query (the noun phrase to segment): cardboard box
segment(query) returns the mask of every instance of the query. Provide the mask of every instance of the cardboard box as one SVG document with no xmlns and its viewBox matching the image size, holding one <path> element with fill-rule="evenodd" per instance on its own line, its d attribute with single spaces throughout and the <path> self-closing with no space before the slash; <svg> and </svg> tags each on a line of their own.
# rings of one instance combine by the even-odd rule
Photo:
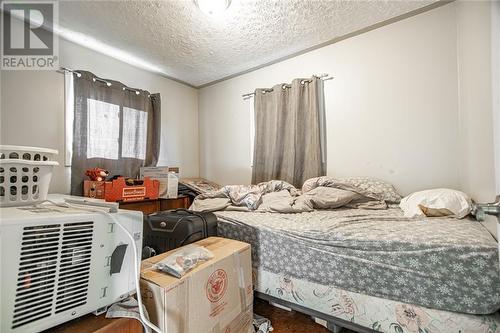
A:
<svg viewBox="0 0 500 333">
<path fill-rule="evenodd" d="M 152 266 L 176 250 L 170 251 L 143 261 L 141 271 L 141 293 L 144 304 L 148 311 L 151 321 L 159 327 L 162 331 L 170 333 L 200 333 L 204 332 L 219 333 L 247 333 L 254 332 L 252 324 L 253 314 L 253 295 L 251 261 L 250 245 L 239 241 L 216 237 L 211 237 L 194 243 L 205 247 L 213 253 L 215 257 L 199 266 L 179 279 L 156 270 Z"/>
<path fill-rule="evenodd" d="M 84 186 L 83 193 L 85 197 L 95 198 L 100 199 L 104 199 L 105 197 L 105 181 L 98 181 L 84 180 Z"/>
<path fill-rule="evenodd" d="M 140 178 L 149 177 L 155 180 L 159 180 L 159 198 L 177 198 L 178 194 L 179 168 L 177 167 L 157 166 L 159 167 L 140 167 Z M 172 179 L 173 174 L 178 178 Z M 170 179 L 168 178 L 170 173 Z"/>
</svg>

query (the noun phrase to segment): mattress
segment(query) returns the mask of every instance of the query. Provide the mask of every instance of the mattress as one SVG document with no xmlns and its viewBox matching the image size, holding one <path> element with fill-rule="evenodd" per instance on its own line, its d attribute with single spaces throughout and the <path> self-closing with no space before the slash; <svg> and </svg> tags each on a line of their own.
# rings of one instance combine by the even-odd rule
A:
<svg viewBox="0 0 500 333">
<path fill-rule="evenodd" d="M 252 244 L 253 265 L 257 269 L 339 289 L 434 309 L 472 314 L 490 314 L 500 309 L 500 288 L 498 244 L 481 224 L 469 219 L 458 220 L 451 218 L 405 218 L 398 207 L 384 210 L 343 209 L 290 214 L 225 211 L 216 213 L 219 220 L 219 232 L 221 236 L 245 241 Z"/>
<path fill-rule="evenodd" d="M 449 332 L 486 333 L 500 333 L 500 313 L 485 315 L 473 315 L 426 308 L 419 306 L 348 291 L 341 289 L 295 278 L 287 274 L 278 274 L 260 269 L 254 269 L 254 290 L 287 301 L 329 316 L 342 319 L 367 328 L 371 330 L 388 333 L 445 333 Z"/>
</svg>

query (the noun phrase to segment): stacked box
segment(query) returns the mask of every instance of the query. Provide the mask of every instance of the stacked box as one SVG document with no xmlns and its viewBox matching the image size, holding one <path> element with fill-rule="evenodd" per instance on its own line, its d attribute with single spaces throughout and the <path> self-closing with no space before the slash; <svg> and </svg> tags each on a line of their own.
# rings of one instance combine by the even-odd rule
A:
<svg viewBox="0 0 500 333">
<path fill-rule="evenodd" d="M 149 177 L 155 180 L 159 181 L 159 198 L 177 198 L 178 194 L 178 190 L 179 168 L 177 167 L 157 166 L 159 167 L 140 167 L 140 178 Z"/>
<path fill-rule="evenodd" d="M 254 332 L 252 324 L 253 314 L 253 295 L 250 245 L 242 242 L 216 237 L 210 237 L 195 243 L 208 249 L 214 254 L 214 258 L 202 264 L 179 279 L 157 270 L 152 266 L 178 249 L 144 260 L 142 264 L 141 275 L 141 291 L 143 302 L 147 309 L 152 322 L 158 326 L 162 331 L 170 333 L 197 333 L 204 332 L 249 333 Z"/>
</svg>

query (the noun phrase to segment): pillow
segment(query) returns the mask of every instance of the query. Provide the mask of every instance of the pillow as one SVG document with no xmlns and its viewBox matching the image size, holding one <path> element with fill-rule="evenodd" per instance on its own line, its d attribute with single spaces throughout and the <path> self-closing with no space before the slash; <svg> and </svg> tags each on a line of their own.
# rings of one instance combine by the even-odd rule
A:
<svg viewBox="0 0 500 333">
<path fill-rule="evenodd" d="M 472 204 L 471 199 L 463 192 L 451 189 L 441 188 L 416 192 L 409 195 L 401 200 L 400 207 L 403 211 L 405 217 L 415 217 L 419 216 L 438 217 L 449 216 L 461 219 L 470 213 Z"/>
<path fill-rule="evenodd" d="M 344 206 L 352 201 L 363 197 L 358 194 L 351 191 L 328 187 L 317 187 L 303 194 L 301 199 L 311 202 L 312 206 L 317 209 L 332 209 Z"/>
<path fill-rule="evenodd" d="M 371 193 L 388 203 L 399 203 L 401 199 L 401 196 L 391 184 L 379 179 L 367 177 L 350 177 L 348 178 L 339 178 L 338 181 L 344 183 L 354 186 Z"/>
<path fill-rule="evenodd" d="M 333 177 L 322 176 L 306 180 L 303 185 L 302 190 L 303 193 L 309 192 L 313 189 L 321 186 L 341 188 L 347 190 L 352 190 L 369 197 L 378 200 L 382 200 L 388 203 L 399 203 L 401 199 L 400 195 L 391 184 L 378 179 L 366 177 L 333 178 Z"/>
</svg>

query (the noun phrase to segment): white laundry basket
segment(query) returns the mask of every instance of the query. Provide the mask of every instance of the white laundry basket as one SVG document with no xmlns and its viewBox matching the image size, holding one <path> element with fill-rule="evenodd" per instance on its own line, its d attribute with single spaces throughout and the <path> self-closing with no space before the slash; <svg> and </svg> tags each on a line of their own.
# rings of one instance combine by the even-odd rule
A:
<svg viewBox="0 0 500 333">
<path fill-rule="evenodd" d="M 5 146 L 0 146 L 0 207 L 27 205 L 46 200 L 52 174 L 53 168 L 59 165 L 57 161 L 53 161 L 54 156 L 59 153 L 55 150 L 35 147 Z"/>
<path fill-rule="evenodd" d="M 53 161 L 56 155 L 58 155 L 58 151 L 53 149 L 34 147 L 17 146 L 7 145 L 0 145 L 0 159 L 18 159 L 36 161 Z"/>
</svg>

